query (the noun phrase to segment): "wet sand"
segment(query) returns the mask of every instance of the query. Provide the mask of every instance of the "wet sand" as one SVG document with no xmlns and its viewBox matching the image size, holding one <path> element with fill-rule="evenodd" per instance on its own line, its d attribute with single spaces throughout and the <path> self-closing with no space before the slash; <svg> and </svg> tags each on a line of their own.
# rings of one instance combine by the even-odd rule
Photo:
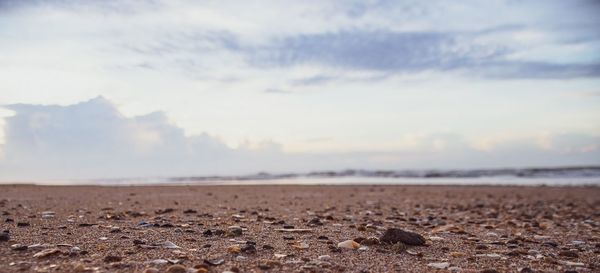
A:
<svg viewBox="0 0 600 273">
<path fill-rule="evenodd" d="M 600 272 L 600 187 L 565 187 L 405 186 L 148 186 L 126 187 L 0 185 L 0 272 L 142 272 L 151 267 L 165 273 L 170 266 L 171 272 L 266 272 L 485 272 Z M 389 228 L 398 228 L 420 234 L 427 240 L 424 246 L 378 243 L 377 239 Z M 337 248 L 338 242 L 353 240 L 363 243 L 359 249 Z"/>
</svg>

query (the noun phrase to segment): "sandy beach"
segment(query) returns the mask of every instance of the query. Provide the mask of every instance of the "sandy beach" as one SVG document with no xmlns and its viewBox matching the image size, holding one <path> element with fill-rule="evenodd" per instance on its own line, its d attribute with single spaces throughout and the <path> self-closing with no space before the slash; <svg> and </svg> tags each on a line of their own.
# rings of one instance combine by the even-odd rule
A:
<svg viewBox="0 0 600 273">
<path fill-rule="evenodd" d="M 384 186 L 147 186 L 125 187 L 2 185 L 0 189 L 0 272 L 292 272 L 600 272 L 600 188 L 594 187 Z M 396 243 L 382 237 L 391 227 L 414 233 Z M 420 243 L 418 234 L 426 240 Z"/>
</svg>

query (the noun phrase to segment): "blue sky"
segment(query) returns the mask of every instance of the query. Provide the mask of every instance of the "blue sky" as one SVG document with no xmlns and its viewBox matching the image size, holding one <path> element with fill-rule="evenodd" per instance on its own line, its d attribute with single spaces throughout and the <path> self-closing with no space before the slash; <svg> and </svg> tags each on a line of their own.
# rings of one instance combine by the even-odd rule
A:
<svg viewBox="0 0 600 273">
<path fill-rule="evenodd" d="M 546 166 L 600 164 L 600 22 L 598 1 L 299 1 L 112 1 L 28 0 L 0 2 L 0 100 L 3 132 L 0 136 L 0 176 L 1 180 L 87 177 L 249 173 L 260 171 L 302 171 L 318 169 L 367 168 L 402 169 Z"/>
</svg>

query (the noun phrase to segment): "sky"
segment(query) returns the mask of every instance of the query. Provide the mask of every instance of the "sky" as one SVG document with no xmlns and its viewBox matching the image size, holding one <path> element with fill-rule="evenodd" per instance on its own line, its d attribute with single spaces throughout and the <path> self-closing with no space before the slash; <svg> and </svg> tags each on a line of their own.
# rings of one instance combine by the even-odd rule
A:
<svg viewBox="0 0 600 273">
<path fill-rule="evenodd" d="M 600 16 L 600 2 L 575 0 L 347 1 L 222 1 L 144 0 L 132 1 L 96 0 L 0 0 L 0 129 L 0 181 L 158 176 L 247 174 L 262 171 L 277 173 L 354 168 L 375 169 L 456 169 L 553 166 L 600 165 Z"/>
</svg>

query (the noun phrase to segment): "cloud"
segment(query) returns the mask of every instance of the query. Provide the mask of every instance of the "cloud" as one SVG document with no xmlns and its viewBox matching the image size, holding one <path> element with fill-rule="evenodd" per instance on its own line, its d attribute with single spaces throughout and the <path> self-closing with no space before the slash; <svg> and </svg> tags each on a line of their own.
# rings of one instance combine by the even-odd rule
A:
<svg viewBox="0 0 600 273">
<path fill-rule="evenodd" d="M 408 136 L 404 139 L 407 145 L 398 150 L 325 153 L 285 153 L 282 144 L 271 141 L 252 143 L 246 142 L 236 148 L 229 147 L 216 137 L 206 134 L 186 136 L 185 131 L 171 122 L 163 111 L 134 117 L 125 117 L 112 102 L 100 97 L 87 101 L 67 106 L 18 104 L 3 106 L 15 112 L 5 120 L 5 144 L 3 150 L 4 157 L 0 159 L 0 181 L 163 176 L 216 175 L 249 174 L 261 171 L 278 172 L 304 172 L 316 170 L 338 170 L 347 168 L 368 169 L 413 169 L 503 167 L 574 165 L 591 165 L 600 163 L 600 137 L 580 134 L 546 135 L 539 137 L 491 140 L 478 147 L 457 134 L 439 133 Z M 327 138 L 310 141 L 333 141 Z"/>
<path fill-rule="evenodd" d="M 178 175 L 194 173 L 222 173 L 226 171 L 232 173 L 249 172 L 262 169 L 268 165 L 261 165 L 275 160 L 281 153 L 280 146 L 270 143 L 263 143 L 256 147 L 248 146 L 234 149 L 227 146 L 217 138 L 204 134 L 188 137 L 182 129 L 170 122 L 164 113 L 156 112 L 131 118 L 123 116 L 111 102 L 101 97 L 68 106 L 51 106 L 19 104 L 4 106 L 17 114 L 6 119 L 4 159 L 0 164 L 4 178 L 60 178 L 142 176 Z M 238 161 L 246 162 L 240 165 Z"/>
</svg>

